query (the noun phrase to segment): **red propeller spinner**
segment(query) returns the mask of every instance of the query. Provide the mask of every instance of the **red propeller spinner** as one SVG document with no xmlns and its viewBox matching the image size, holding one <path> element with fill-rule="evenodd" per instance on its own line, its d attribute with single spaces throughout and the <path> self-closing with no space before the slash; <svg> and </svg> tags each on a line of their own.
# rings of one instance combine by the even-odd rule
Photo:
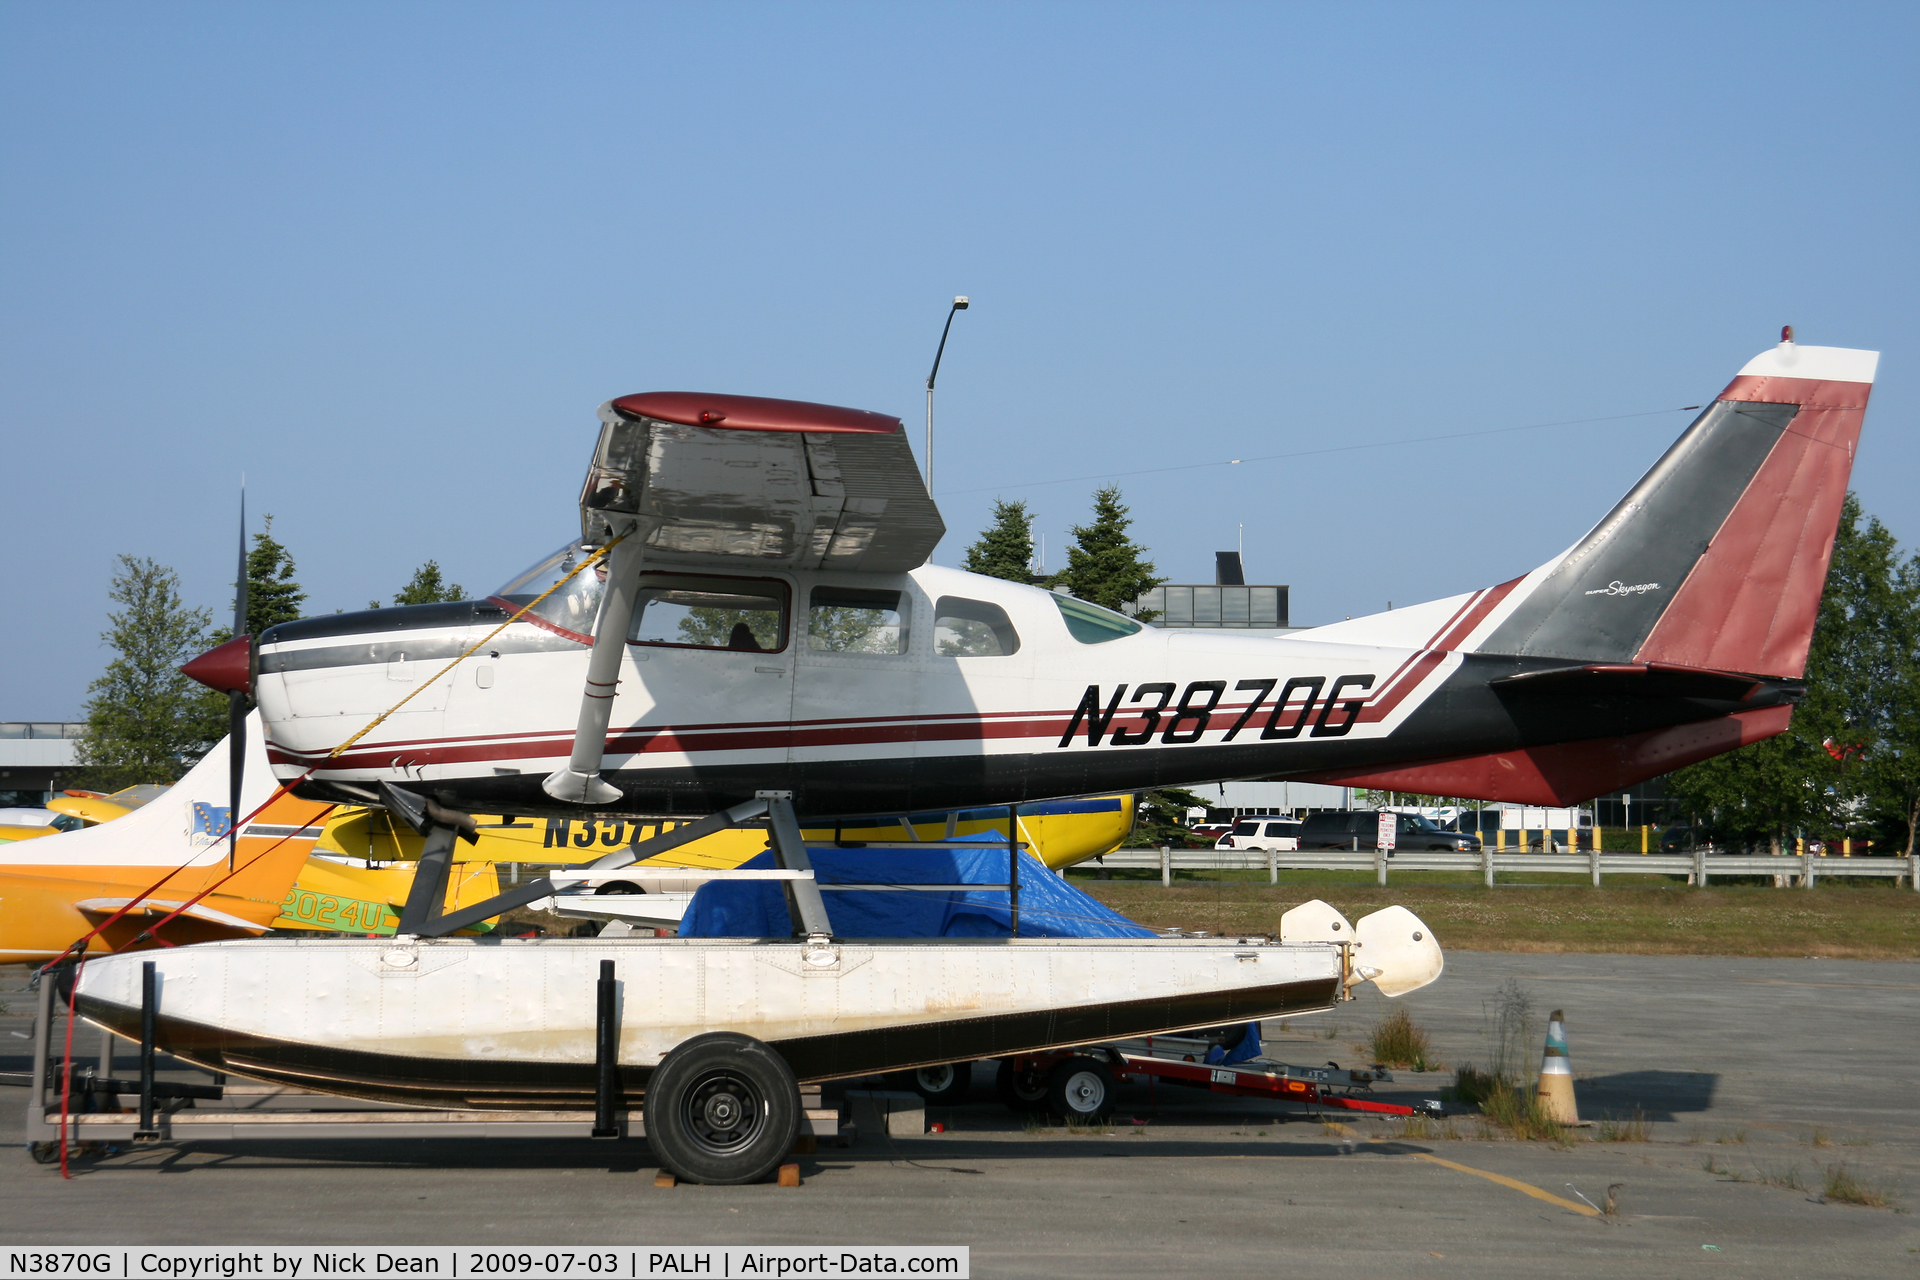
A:
<svg viewBox="0 0 1920 1280">
<path fill-rule="evenodd" d="M 217 691 L 250 693 L 251 683 L 251 635 L 242 635 L 200 655 L 180 668 L 181 672 L 196 681 Z"/>
</svg>

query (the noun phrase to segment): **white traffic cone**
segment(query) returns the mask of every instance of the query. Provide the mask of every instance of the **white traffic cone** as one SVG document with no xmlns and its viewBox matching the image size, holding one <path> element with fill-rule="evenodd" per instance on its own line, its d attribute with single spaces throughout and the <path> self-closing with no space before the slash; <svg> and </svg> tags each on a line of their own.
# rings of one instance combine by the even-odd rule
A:
<svg viewBox="0 0 1920 1280">
<path fill-rule="evenodd" d="M 1563 1011 L 1557 1009 L 1551 1014 L 1537 1089 L 1537 1094 L 1547 1115 L 1559 1124 L 1580 1125 L 1576 1104 L 1564 1025 Z"/>
</svg>

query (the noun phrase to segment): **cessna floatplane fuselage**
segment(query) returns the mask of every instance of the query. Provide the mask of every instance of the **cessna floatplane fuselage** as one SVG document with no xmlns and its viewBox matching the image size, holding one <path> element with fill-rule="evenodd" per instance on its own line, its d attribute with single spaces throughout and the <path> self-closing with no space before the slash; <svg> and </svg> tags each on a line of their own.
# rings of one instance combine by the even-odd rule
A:
<svg viewBox="0 0 1920 1280">
<path fill-rule="evenodd" d="M 1874 367 L 1874 354 L 1785 343 L 1750 362 L 1614 511 L 1569 551 L 1522 577 L 1478 592 L 1276 640 L 1162 631 L 1067 596 L 927 564 L 944 530 L 895 419 L 826 405 L 685 393 L 633 395 L 607 403 L 580 505 L 582 535 L 487 600 L 289 622 L 200 658 L 189 670 L 217 687 L 253 687 L 278 777 L 311 799 L 384 803 L 429 836 L 397 942 L 215 944 L 168 953 L 164 1026 L 175 1050 L 231 1070 L 371 1096 L 528 1107 L 579 1096 L 593 1084 L 591 963 L 611 959 L 627 992 L 618 1035 L 622 1089 L 644 1091 L 650 1141 L 682 1175 L 727 1181 L 764 1172 L 792 1134 L 765 1107 L 792 1082 L 1323 1009 L 1363 978 L 1397 994 L 1438 976 L 1440 953 L 1427 927 L 1397 907 L 1350 925 L 1323 907 L 1290 912 L 1277 941 L 848 940 L 834 937 L 796 824 L 1275 775 L 1537 802 L 1582 799 L 1783 730 L 1792 709 Z M 622 865 L 723 824 L 766 821 L 793 916 L 795 940 L 489 943 L 442 938 L 472 912 L 440 915 L 429 871 L 474 814 L 690 816 L 688 826 L 602 860 Z M 125 1029 L 138 1019 L 132 962 L 90 965 L 78 995 L 82 1012 Z M 724 1099 L 730 1128 L 698 1099 Z"/>
</svg>

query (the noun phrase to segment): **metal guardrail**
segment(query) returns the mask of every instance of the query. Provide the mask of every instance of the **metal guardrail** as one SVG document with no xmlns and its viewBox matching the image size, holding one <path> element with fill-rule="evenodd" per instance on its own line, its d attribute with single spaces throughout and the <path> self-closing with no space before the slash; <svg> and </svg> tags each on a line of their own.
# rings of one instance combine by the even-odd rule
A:
<svg viewBox="0 0 1920 1280">
<path fill-rule="evenodd" d="M 1440 871 L 1481 873 L 1486 886 L 1494 886 L 1496 873 L 1586 873 L 1597 888 L 1607 874 L 1662 874 L 1687 876 L 1690 884 L 1708 885 L 1714 877 L 1763 875 L 1776 877 L 1777 887 L 1793 884 L 1809 888 L 1825 877 L 1875 877 L 1905 879 L 1910 887 L 1920 888 L 1920 857 L 1838 857 L 1809 854 L 1769 855 L 1708 854 L 1704 849 L 1688 854 L 1640 854 L 1587 851 L 1553 854 L 1484 850 L 1478 853 L 1400 851 L 1390 856 L 1374 850 L 1286 851 L 1162 849 L 1123 849 L 1077 865 L 1081 869 L 1159 869 L 1164 886 L 1170 886 L 1175 871 L 1230 870 L 1267 870 L 1270 882 L 1277 882 L 1278 870 L 1326 870 L 1373 871 L 1379 885 L 1387 885 L 1390 872 Z"/>
</svg>

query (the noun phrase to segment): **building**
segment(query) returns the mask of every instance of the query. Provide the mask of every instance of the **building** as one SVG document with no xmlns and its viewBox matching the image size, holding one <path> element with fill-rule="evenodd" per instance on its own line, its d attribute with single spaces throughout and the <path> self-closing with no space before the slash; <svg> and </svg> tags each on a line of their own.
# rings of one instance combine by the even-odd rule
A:
<svg viewBox="0 0 1920 1280">
<path fill-rule="evenodd" d="M 1216 581 L 1211 584 L 1168 584 L 1148 590 L 1126 612 L 1155 612 L 1152 625 L 1161 629 L 1221 628 L 1274 637 L 1289 632 L 1289 586 L 1246 584 L 1239 552 L 1217 552 L 1216 557 Z"/>
<path fill-rule="evenodd" d="M 0 722 L 0 807 L 41 807 L 57 792 L 71 784 L 66 777 L 78 768 L 75 740 L 85 732 L 85 722 Z"/>
</svg>

